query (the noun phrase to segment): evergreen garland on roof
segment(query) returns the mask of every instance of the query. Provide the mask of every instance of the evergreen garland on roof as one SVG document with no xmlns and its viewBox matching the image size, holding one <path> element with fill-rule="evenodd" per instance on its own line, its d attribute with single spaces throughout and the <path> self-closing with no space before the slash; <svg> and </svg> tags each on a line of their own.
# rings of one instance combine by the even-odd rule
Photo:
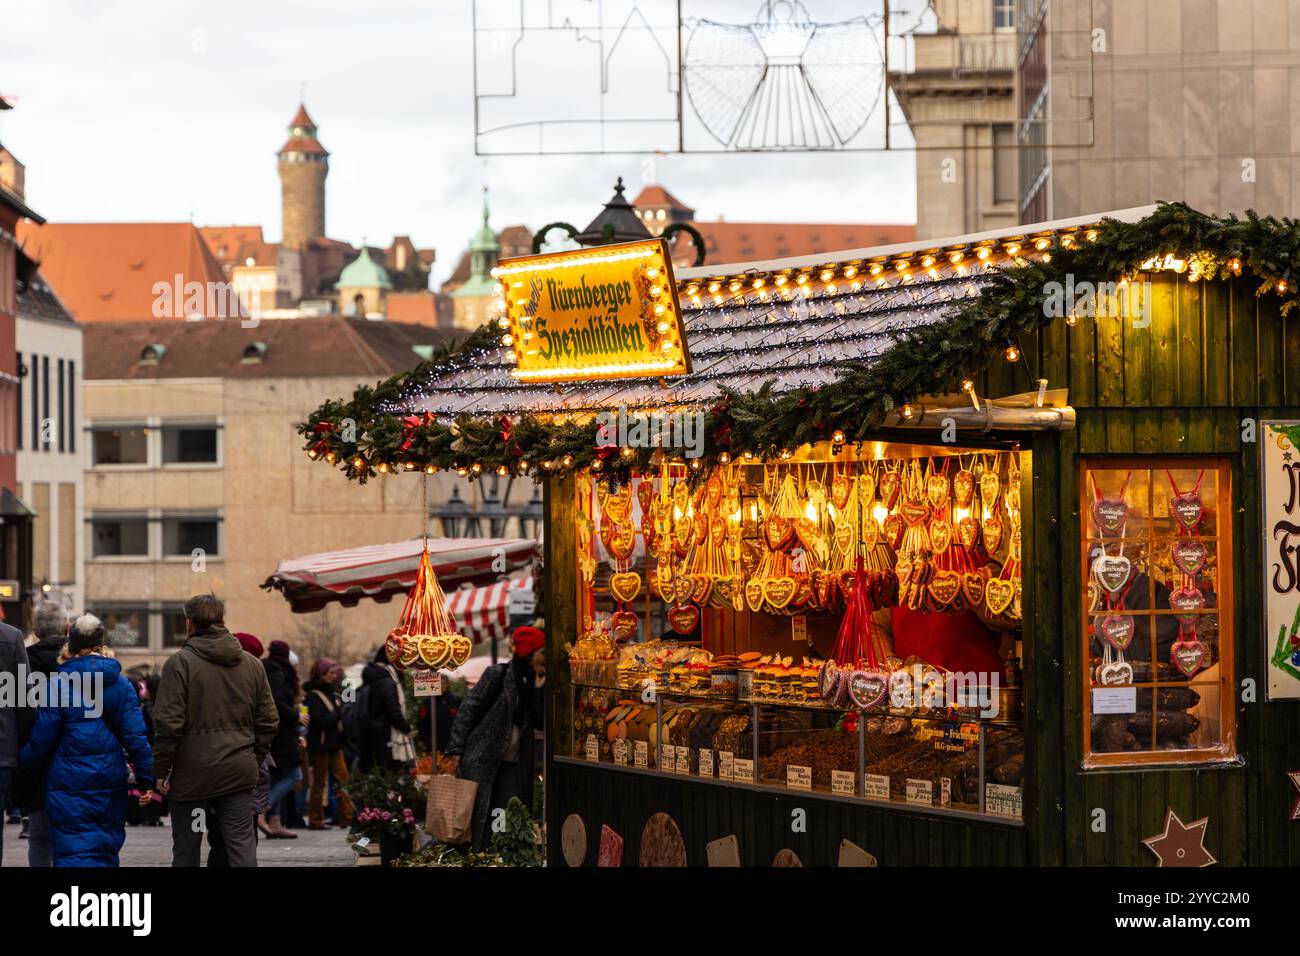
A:
<svg viewBox="0 0 1300 956">
<path fill-rule="evenodd" d="M 769 383 L 753 392 L 726 391 L 705 410 L 704 465 L 748 451 L 763 460 L 841 432 L 849 442 L 867 438 L 889 412 L 910 398 L 949 392 L 1011 343 L 1057 320 L 1044 305 L 1050 283 L 1106 283 L 1132 276 L 1151 257 L 1169 254 L 1186 261 L 1190 281 L 1230 278 L 1247 270 L 1258 279 L 1257 295 L 1275 292 L 1283 296 L 1282 315 L 1295 304 L 1296 269 L 1300 269 L 1300 224 L 1293 218 L 1212 216 L 1200 213 L 1181 203 L 1161 203 L 1152 215 L 1134 224 L 1105 218 L 1095 228 L 1095 241 L 1053 244 L 1049 260 L 1022 258 L 1015 266 L 979 276 L 985 285 L 943 320 L 903 332 L 890 349 L 868 363 L 850 365 L 832 384 L 777 393 Z M 506 473 L 539 475 L 595 466 L 615 479 L 648 465 L 655 449 L 597 448 L 597 422 L 575 422 L 563 416 L 530 415 L 483 418 L 464 413 L 452 422 L 390 410 L 445 375 L 487 359 L 498 349 L 500 333 L 491 322 L 463 340 L 444 347 L 429 360 L 371 387 L 359 387 L 350 399 L 326 401 L 298 428 L 308 453 L 362 482 L 377 474 L 398 470 L 455 469 L 470 477 L 503 469 Z"/>
</svg>

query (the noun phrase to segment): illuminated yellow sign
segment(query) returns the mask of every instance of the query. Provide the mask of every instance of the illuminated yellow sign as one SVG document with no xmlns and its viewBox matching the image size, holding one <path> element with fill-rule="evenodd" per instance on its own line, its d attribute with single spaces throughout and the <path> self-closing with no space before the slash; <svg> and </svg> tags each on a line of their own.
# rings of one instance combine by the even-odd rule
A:
<svg viewBox="0 0 1300 956">
<path fill-rule="evenodd" d="M 513 349 L 517 365 L 512 374 L 521 381 L 544 382 L 685 375 L 691 371 L 667 243 L 660 238 L 635 242 L 503 260 L 494 273 L 500 283 L 507 336 L 502 340 Z"/>
</svg>

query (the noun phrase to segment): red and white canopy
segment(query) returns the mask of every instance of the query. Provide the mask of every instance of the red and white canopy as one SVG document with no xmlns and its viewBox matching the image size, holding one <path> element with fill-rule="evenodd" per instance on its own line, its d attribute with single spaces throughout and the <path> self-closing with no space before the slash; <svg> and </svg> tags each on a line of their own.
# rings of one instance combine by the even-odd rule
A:
<svg viewBox="0 0 1300 956">
<path fill-rule="evenodd" d="M 512 580 L 503 580 L 488 586 L 464 588 L 448 594 L 448 609 L 456 621 L 461 634 L 471 638 L 476 644 L 489 640 L 494 636 L 503 642 L 507 634 L 508 616 L 508 590 L 531 587 L 532 581 L 528 576 Z"/>
<path fill-rule="evenodd" d="M 414 585 L 421 553 L 426 539 L 422 537 L 396 543 L 366 546 L 279 561 L 274 573 L 261 585 L 265 590 L 279 589 L 296 613 L 315 611 L 335 600 L 351 608 L 364 596 L 385 603 L 397 594 L 406 594 Z M 461 539 L 427 538 L 430 559 L 440 584 L 449 594 L 462 584 L 482 585 L 529 564 L 535 552 L 535 542 L 529 539 L 510 538 L 506 539 L 478 538 Z"/>
</svg>

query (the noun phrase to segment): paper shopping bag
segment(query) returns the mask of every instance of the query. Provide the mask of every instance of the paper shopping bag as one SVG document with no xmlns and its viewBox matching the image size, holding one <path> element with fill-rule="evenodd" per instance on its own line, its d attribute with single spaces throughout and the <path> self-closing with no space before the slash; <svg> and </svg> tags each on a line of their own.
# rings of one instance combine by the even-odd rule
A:
<svg viewBox="0 0 1300 956">
<path fill-rule="evenodd" d="M 472 820 L 478 783 L 449 775 L 433 775 L 428 782 L 428 796 L 425 828 L 427 833 L 443 843 L 458 845 L 472 842 Z"/>
</svg>

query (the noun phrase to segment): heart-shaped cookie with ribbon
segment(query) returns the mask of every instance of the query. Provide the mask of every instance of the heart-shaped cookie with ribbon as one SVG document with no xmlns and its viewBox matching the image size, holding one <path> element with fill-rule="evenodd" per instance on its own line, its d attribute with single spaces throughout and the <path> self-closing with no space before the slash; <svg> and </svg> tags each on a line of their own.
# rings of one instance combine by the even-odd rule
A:
<svg viewBox="0 0 1300 956">
<path fill-rule="evenodd" d="M 1208 554 L 1205 544 L 1201 541 L 1196 539 L 1179 539 L 1172 545 L 1172 559 L 1177 568 L 1190 577 L 1194 577 L 1202 568 L 1206 561 Z"/>
<path fill-rule="evenodd" d="M 868 552 L 874 550 L 879 542 L 881 532 L 878 522 L 873 516 L 867 515 L 863 520 L 860 530 L 860 542 L 863 549 Z"/>
<path fill-rule="evenodd" d="M 962 589 L 961 577 L 957 571 L 936 571 L 929 585 L 929 592 L 938 609 L 942 610 L 950 607 L 960 594 Z"/>
<path fill-rule="evenodd" d="M 692 576 L 686 573 L 682 572 L 674 575 L 673 584 L 675 603 L 680 604 L 685 602 L 692 598 L 695 588 L 695 582 Z"/>
<path fill-rule="evenodd" d="M 1186 676 L 1190 678 L 1209 663 L 1209 647 L 1193 634 L 1191 639 L 1175 641 L 1170 648 L 1170 658 L 1172 663 Z"/>
<path fill-rule="evenodd" d="M 963 469 L 957 472 L 953 481 L 953 493 L 956 506 L 964 508 L 968 507 L 973 499 L 975 484 L 974 475 L 968 470 Z"/>
<path fill-rule="evenodd" d="M 857 490 L 859 506 L 865 511 L 869 511 L 875 498 L 876 488 L 876 480 L 874 474 L 866 472 L 857 477 Z"/>
<path fill-rule="evenodd" d="M 836 508 L 842 510 L 847 505 L 852 489 L 852 479 L 846 474 L 841 473 L 834 476 L 831 485 L 831 499 Z"/>
<path fill-rule="evenodd" d="M 878 482 L 878 488 L 882 504 L 887 509 L 892 509 L 897 503 L 901 487 L 901 474 L 897 471 L 886 471 L 880 478 Z"/>
<path fill-rule="evenodd" d="M 431 667 L 437 668 L 441 667 L 448 662 L 451 652 L 451 645 L 446 635 L 423 635 L 418 638 L 418 650 L 420 660 Z"/>
<path fill-rule="evenodd" d="M 958 541 L 968 550 L 974 548 L 981 536 L 981 528 L 978 519 L 971 515 L 967 515 L 957 521 L 956 533 Z"/>
<path fill-rule="evenodd" d="M 1123 529 L 1129 513 L 1129 506 L 1126 500 L 1122 498 L 1101 498 L 1094 501 L 1091 509 L 1095 525 L 1104 537 L 1117 536 Z"/>
<path fill-rule="evenodd" d="M 848 520 L 841 520 L 837 525 L 833 537 L 834 548 L 841 553 L 847 553 L 852 546 L 854 529 Z"/>
<path fill-rule="evenodd" d="M 639 622 L 638 616 L 634 612 L 625 610 L 613 613 L 610 618 L 610 627 L 612 635 L 617 643 L 624 643 L 637 633 Z"/>
<path fill-rule="evenodd" d="M 907 526 L 917 526 L 924 522 L 931 512 L 922 499 L 907 497 L 897 511 L 903 518 Z"/>
<path fill-rule="evenodd" d="M 983 605 L 985 597 L 985 580 L 983 576 L 974 572 L 961 572 L 961 584 L 963 596 L 967 604 L 974 608 Z"/>
<path fill-rule="evenodd" d="M 472 652 L 473 644 L 471 639 L 462 635 L 454 635 L 449 638 L 450 648 L 449 662 L 455 668 L 462 666 L 469 658 Z"/>
<path fill-rule="evenodd" d="M 763 591 L 766 601 L 774 608 L 781 609 L 789 605 L 795 596 L 799 583 L 792 577 L 785 576 L 765 579 L 763 587 Z"/>
<path fill-rule="evenodd" d="M 884 701 L 889 689 L 889 675 L 880 670 L 856 670 L 851 673 L 848 683 L 849 696 L 854 705 L 863 710 L 870 710 L 879 706 Z"/>
<path fill-rule="evenodd" d="M 630 525 L 619 525 L 614 529 L 606 546 L 610 554 L 620 561 L 628 559 L 633 552 L 635 541 L 635 529 Z"/>
<path fill-rule="evenodd" d="M 1193 532 L 1199 527 L 1204 515 L 1204 504 L 1200 494 L 1196 492 L 1185 492 L 1171 497 L 1169 503 L 1170 511 L 1181 528 L 1188 532 Z"/>
<path fill-rule="evenodd" d="M 884 520 L 883 531 L 886 543 L 893 549 L 898 549 L 901 544 L 906 527 L 903 517 L 897 513 L 891 513 Z"/>
<path fill-rule="evenodd" d="M 931 474 L 926 481 L 926 495 L 932 507 L 937 509 L 942 508 L 947 504 L 950 493 L 950 483 L 948 477 L 943 474 Z"/>
<path fill-rule="evenodd" d="M 656 575 L 654 582 L 654 590 L 660 599 L 666 603 L 675 603 L 676 597 L 674 582 L 670 576 L 666 580 Z"/>
<path fill-rule="evenodd" d="M 1000 511 L 994 511 L 982 524 L 982 535 L 985 549 L 991 556 L 997 552 L 1003 540 L 1004 527 Z"/>
<path fill-rule="evenodd" d="M 1103 639 L 1118 651 L 1125 651 L 1132 642 L 1136 631 L 1135 621 L 1133 615 L 1111 613 L 1100 617 L 1096 623 L 1096 629 Z"/>
<path fill-rule="evenodd" d="M 641 590 L 642 582 L 640 574 L 636 572 L 628 571 L 611 574 L 609 581 L 609 591 L 620 603 L 629 603 L 635 599 Z"/>
<path fill-rule="evenodd" d="M 1118 592 L 1129 580 L 1132 568 L 1130 560 L 1125 556 L 1112 556 L 1103 554 L 1098 556 L 1094 562 L 1092 568 L 1094 576 L 1106 590 L 1113 594 Z"/>
<path fill-rule="evenodd" d="M 990 578 L 985 586 L 985 604 L 991 614 L 995 616 L 1003 614 L 1010 607 L 1015 595 L 1015 587 L 1012 581 L 999 578 Z"/>
<path fill-rule="evenodd" d="M 691 600 L 697 604 L 702 605 L 708 602 L 714 586 L 714 581 L 710 576 L 703 574 L 694 575 L 694 585 L 691 595 Z"/>
<path fill-rule="evenodd" d="M 1133 669 L 1127 661 L 1115 661 L 1100 666 L 1097 671 L 1097 678 L 1100 683 L 1107 686 L 1128 685 L 1133 683 Z"/>
<path fill-rule="evenodd" d="M 636 492 L 636 498 L 640 505 L 643 515 L 650 511 L 652 498 L 654 493 L 653 481 L 643 479 L 637 483 Z"/>
<path fill-rule="evenodd" d="M 1189 624 L 1195 623 L 1200 615 L 1192 613 L 1204 609 L 1206 603 L 1204 595 L 1200 589 L 1194 587 L 1181 587 L 1171 592 L 1169 597 L 1170 607 L 1177 612 L 1176 616 L 1181 622 Z"/>
<path fill-rule="evenodd" d="M 751 611 L 756 613 L 762 608 L 764 601 L 764 584 L 762 578 L 751 578 L 744 584 L 744 594 L 745 602 Z"/>
<path fill-rule="evenodd" d="M 766 519 L 764 523 L 764 532 L 769 548 L 774 551 L 782 551 L 792 544 L 794 537 L 794 529 L 793 522 L 787 517 L 781 515 L 771 514 Z"/>
<path fill-rule="evenodd" d="M 986 510 L 991 511 L 995 509 L 1001 490 L 1001 479 L 994 469 L 986 469 L 982 474 L 979 481 L 980 496 Z"/>
<path fill-rule="evenodd" d="M 669 622 L 674 631 L 682 635 L 691 634 L 695 629 L 700 619 L 700 612 L 698 607 L 688 604 L 676 605 L 669 609 L 667 616 Z"/>
<path fill-rule="evenodd" d="M 615 492 L 610 493 L 603 504 L 603 514 L 618 524 L 623 524 L 628 520 L 631 510 L 632 494 L 630 486 L 624 484 Z"/>
<path fill-rule="evenodd" d="M 936 555 L 941 554 L 947 550 L 953 539 L 953 527 L 946 517 L 936 517 L 929 524 L 929 536 L 932 548 Z"/>
</svg>

